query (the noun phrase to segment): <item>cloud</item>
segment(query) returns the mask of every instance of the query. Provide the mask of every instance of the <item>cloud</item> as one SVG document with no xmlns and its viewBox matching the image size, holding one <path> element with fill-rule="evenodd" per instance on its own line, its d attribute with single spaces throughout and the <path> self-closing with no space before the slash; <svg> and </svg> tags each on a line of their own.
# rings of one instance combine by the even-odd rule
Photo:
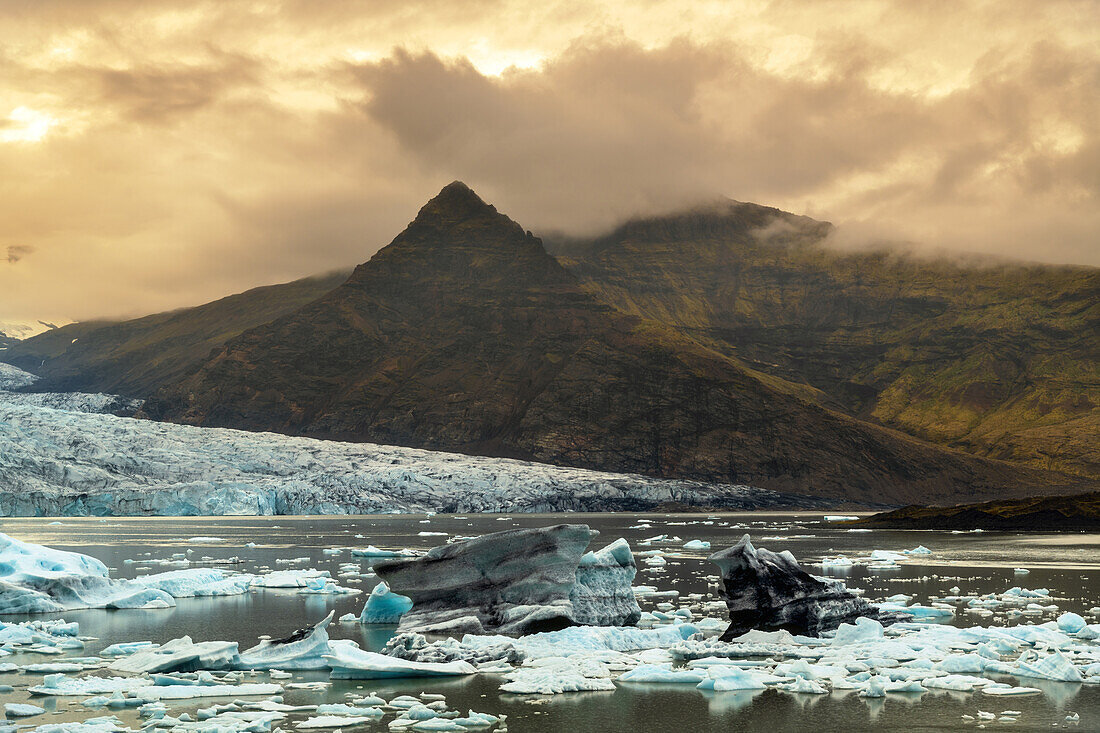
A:
<svg viewBox="0 0 1100 733">
<path fill-rule="evenodd" d="M 1021 258 L 1100 265 L 1100 48 L 1095 42 L 1100 5 L 1085 2 L 821 3 L 625 0 L 618 2 L 483 0 L 476 9 L 438 1 L 201 3 L 71 0 L 25 7 L 0 33 L 0 222 L 0 252 L 16 253 L 19 267 L 0 268 L 0 317 L 61 319 L 132 315 L 195 303 L 247 288 L 362 262 L 399 232 L 423 202 L 451 179 L 462 179 L 527 228 L 589 234 L 630 215 L 659 213 L 725 195 L 831 220 L 844 247 L 886 240 L 955 251 L 974 250 Z"/>
<path fill-rule="evenodd" d="M 13 264 L 17 263 L 33 251 L 33 248 L 25 245 L 9 245 L 7 248 L 6 260 L 8 264 Z"/>
</svg>

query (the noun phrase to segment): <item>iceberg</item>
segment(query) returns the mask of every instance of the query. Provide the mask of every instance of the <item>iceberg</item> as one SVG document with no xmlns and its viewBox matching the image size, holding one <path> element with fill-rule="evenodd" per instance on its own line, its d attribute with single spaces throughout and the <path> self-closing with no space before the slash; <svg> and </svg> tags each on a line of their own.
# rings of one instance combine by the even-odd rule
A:
<svg viewBox="0 0 1100 733">
<path fill-rule="evenodd" d="M 105 565 L 97 559 L 79 553 L 63 551 L 18 540 L 5 534 L 0 534 L 0 615 L 23 613 L 46 613 L 85 608 L 144 608 L 167 607 L 175 605 L 171 595 L 162 591 L 110 579 Z"/>
<path fill-rule="evenodd" d="M 778 553 L 754 548 L 747 533 L 735 546 L 709 556 L 709 560 L 720 567 L 722 582 L 720 593 L 729 610 L 730 625 L 722 636 L 723 642 L 753 629 L 769 630 L 784 629 L 797 633 L 816 636 L 862 616 L 892 622 L 897 619 L 893 615 L 882 614 L 866 600 L 854 594 L 839 582 L 813 576 L 805 572 L 788 551 Z"/>
<path fill-rule="evenodd" d="M 194 643 L 188 635 L 170 641 L 155 649 L 139 651 L 127 656 L 117 659 L 108 666 L 111 670 L 136 674 L 148 673 L 185 672 L 202 670 L 227 669 L 240 665 L 240 659 L 237 642 L 213 641 Z"/>
<path fill-rule="evenodd" d="M 467 662 L 457 661 L 442 663 L 433 663 L 410 661 L 387 655 L 364 651 L 349 642 L 331 643 L 330 653 L 324 656 L 331 670 L 330 676 L 335 679 L 383 679 L 413 677 L 443 677 L 468 675 L 477 673 L 477 669 Z"/>
<path fill-rule="evenodd" d="M 637 570 L 630 547 L 625 539 L 620 538 L 599 551 L 586 552 L 581 558 L 575 573 L 575 582 L 568 596 L 573 607 L 572 618 L 576 624 L 600 626 L 634 626 L 641 617 L 641 611 L 632 587 Z"/>
<path fill-rule="evenodd" d="M 396 624 L 400 622 L 402 616 L 412 608 L 413 603 L 410 598 L 392 592 L 386 582 L 382 581 L 377 584 L 372 591 L 360 615 L 359 620 L 361 624 Z"/>
<path fill-rule="evenodd" d="M 332 611 L 324 619 L 314 626 L 300 629 L 285 638 L 275 640 L 265 639 L 256 646 L 241 653 L 236 666 L 243 669 L 311 670 L 324 669 L 328 666 L 324 656 L 331 652 L 327 628 L 336 612 Z"/>
<path fill-rule="evenodd" d="M 374 564 L 375 571 L 393 591 L 410 598 L 414 607 L 401 618 L 399 630 L 424 633 L 493 632 L 515 635 L 563 628 L 573 624 L 573 605 L 570 599 L 581 557 L 592 538 L 598 534 L 585 525 L 562 524 L 544 528 L 508 530 L 433 548 L 426 555 L 411 559 L 387 560 Z"/>
</svg>

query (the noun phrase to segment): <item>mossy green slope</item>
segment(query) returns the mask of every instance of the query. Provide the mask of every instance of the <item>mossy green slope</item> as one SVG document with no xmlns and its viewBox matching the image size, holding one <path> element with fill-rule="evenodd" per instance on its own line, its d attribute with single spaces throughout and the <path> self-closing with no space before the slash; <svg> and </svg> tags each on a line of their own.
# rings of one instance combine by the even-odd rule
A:
<svg viewBox="0 0 1100 733">
<path fill-rule="evenodd" d="M 628 223 L 605 237 L 549 244 L 588 290 L 623 312 L 661 321 L 762 372 L 818 389 L 832 407 L 971 454 L 1010 460 L 1100 479 L 1100 269 L 1042 266 L 981 260 L 939 259 L 887 251 L 842 252 L 826 245 L 830 225 L 754 204 L 731 204 Z"/>
</svg>

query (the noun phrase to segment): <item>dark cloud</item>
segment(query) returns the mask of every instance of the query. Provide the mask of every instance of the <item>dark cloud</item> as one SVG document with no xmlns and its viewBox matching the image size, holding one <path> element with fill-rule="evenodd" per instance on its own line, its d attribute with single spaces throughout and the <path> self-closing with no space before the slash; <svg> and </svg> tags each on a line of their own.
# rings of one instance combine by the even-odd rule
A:
<svg viewBox="0 0 1100 733">
<path fill-rule="evenodd" d="M 21 260 L 26 256 L 33 252 L 33 248 L 25 245 L 9 245 L 7 248 L 7 254 L 6 259 L 7 263 L 12 264 L 18 263 Z"/>
</svg>

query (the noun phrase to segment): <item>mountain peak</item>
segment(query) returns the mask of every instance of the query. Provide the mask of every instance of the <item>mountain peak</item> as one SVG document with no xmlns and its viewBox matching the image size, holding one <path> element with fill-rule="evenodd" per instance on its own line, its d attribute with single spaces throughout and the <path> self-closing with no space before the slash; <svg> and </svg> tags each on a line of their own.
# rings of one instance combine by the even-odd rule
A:
<svg viewBox="0 0 1100 733">
<path fill-rule="evenodd" d="M 420 209 L 415 221 L 421 223 L 444 224 L 468 219 L 499 215 L 494 206 L 487 203 L 463 182 L 456 180 L 446 186 Z"/>
</svg>

